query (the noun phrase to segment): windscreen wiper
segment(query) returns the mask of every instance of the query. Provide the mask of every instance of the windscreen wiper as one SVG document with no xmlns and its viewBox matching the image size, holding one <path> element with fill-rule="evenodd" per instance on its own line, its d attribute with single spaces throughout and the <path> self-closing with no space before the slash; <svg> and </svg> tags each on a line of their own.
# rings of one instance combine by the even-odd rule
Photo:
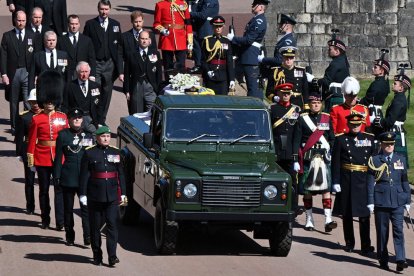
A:
<svg viewBox="0 0 414 276">
<path fill-rule="evenodd" d="M 261 135 L 249 134 L 245 134 L 237 138 L 231 142 L 230 141 L 230 145 L 231 145 L 247 137 L 258 137 Z"/>
<path fill-rule="evenodd" d="M 187 143 L 188 144 L 190 144 L 204 137 L 218 137 L 219 135 L 204 133 L 205 134 L 201 134 L 198 136 L 189 140 Z"/>
</svg>

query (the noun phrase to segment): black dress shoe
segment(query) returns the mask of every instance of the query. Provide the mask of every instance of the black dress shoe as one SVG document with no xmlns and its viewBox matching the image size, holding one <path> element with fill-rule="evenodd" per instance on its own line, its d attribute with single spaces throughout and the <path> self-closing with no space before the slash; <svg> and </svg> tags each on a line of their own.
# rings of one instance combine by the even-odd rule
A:
<svg viewBox="0 0 414 276">
<path fill-rule="evenodd" d="M 84 240 L 84 244 L 85 246 L 89 246 L 91 243 L 90 237 L 85 237 Z"/>
<path fill-rule="evenodd" d="M 337 223 L 336 221 L 332 221 L 332 222 L 325 224 L 325 232 L 330 232 L 334 229 L 337 228 Z"/>
<path fill-rule="evenodd" d="M 115 256 L 111 257 L 108 259 L 109 266 L 114 266 L 115 264 L 120 262 L 118 258 Z"/>
<path fill-rule="evenodd" d="M 26 210 L 26 214 L 29 215 L 33 215 L 34 213 L 34 211 L 32 210 Z"/>
<path fill-rule="evenodd" d="M 63 231 L 64 226 L 62 225 L 57 225 L 56 227 L 56 231 Z"/>
<path fill-rule="evenodd" d="M 354 247 L 350 245 L 347 245 L 344 247 L 344 251 L 350 253 L 352 253 L 354 249 Z"/>
<path fill-rule="evenodd" d="M 365 247 L 361 248 L 361 254 L 366 255 L 370 253 L 374 252 L 375 249 L 374 246 L 367 246 L 369 247 Z"/>
<path fill-rule="evenodd" d="M 398 261 L 397 263 L 396 270 L 400 272 L 407 268 L 408 268 L 408 263 L 405 261 Z"/>
<path fill-rule="evenodd" d="M 202 71 L 200 66 L 195 66 L 189 70 L 189 73 L 192 74 L 197 74 L 202 72 L 200 71 Z"/>
<path fill-rule="evenodd" d="M 72 240 L 67 240 L 65 244 L 67 245 L 65 246 L 74 246 L 74 241 Z"/>
<path fill-rule="evenodd" d="M 307 231 L 313 231 L 314 229 L 314 227 L 305 227 L 304 229 Z"/>
<path fill-rule="evenodd" d="M 380 262 L 380 268 L 384 270 L 389 271 L 390 270 L 388 264 L 384 262 Z"/>
<path fill-rule="evenodd" d="M 93 264 L 97 266 L 101 266 L 102 264 L 102 259 L 98 258 L 94 258 L 93 260 Z"/>
<path fill-rule="evenodd" d="M 49 224 L 47 223 L 42 223 L 41 225 L 41 229 L 48 229 L 49 228 Z"/>
</svg>

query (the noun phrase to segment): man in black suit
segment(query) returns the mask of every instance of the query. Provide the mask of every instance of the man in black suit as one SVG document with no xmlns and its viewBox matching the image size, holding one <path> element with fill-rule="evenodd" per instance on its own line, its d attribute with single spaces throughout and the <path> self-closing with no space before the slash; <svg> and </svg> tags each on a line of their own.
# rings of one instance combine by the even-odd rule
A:
<svg viewBox="0 0 414 276">
<path fill-rule="evenodd" d="M 60 36 L 64 34 L 67 30 L 67 5 L 66 0 L 34 0 L 34 6 L 42 9 L 44 13 L 43 18 L 43 25 L 44 25 L 53 30 Z"/>
<path fill-rule="evenodd" d="M 111 2 L 108 0 L 100 0 L 98 3 L 98 9 L 99 15 L 95 18 L 88 20 L 85 25 L 84 34 L 90 37 L 94 45 L 97 63 L 96 70 L 96 81 L 102 86 L 101 95 L 103 110 L 103 122 L 105 122 L 111 99 L 112 94 L 113 82 L 122 70 L 122 60 L 118 58 L 118 48 L 121 41 L 121 27 L 119 22 L 109 17 L 111 6 Z"/>
<path fill-rule="evenodd" d="M 50 29 L 42 24 L 43 18 L 43 12 L 41 8 L 37 7 L 36 7 L 32 9 L 31 18 L 31 23 L 27 24 L 26 28 L 27 32 L 30 32 L 35 34 L 35 39 L 36 47 L 37 51 L 41 51 L 43 48 L 43 39 L 45 32 L 50 30 Z"/>
<path fill-rule="evenodd" d="M 67 112 L 76 107 L 82 109 L 84 112 L 83 116 L 82 129 L 90 133 L 94 133 L 99 125 L 97 124 L 102 124 L 101 119 L 102 115 L 101 96 L 101 90 L 99 84 L 89 79 L 91 69 L 88 63 L 81 60 L 76 66 L 77 78 L 67 84 L 64 95 L 62 111 Z"/>
<path fill-rule="evenodd" d="M 12 14 L 12 18 L 14 22 L 15 14 L 16 12 L 20 10 L 24 11 L 28 15 L 31 11 L 33 7 L 33 1 L 31 0 L 7 0 L 7 5 L 9 8 L 9 10 Z"/>
<path fill-rule="evenodd" d="M 137 10 L 132 12 L 130 16 L 132 25 L 131 29 L 123 33 L 122 34 L 121 47 L 119 47 L 119 59 L 125 60 L 127 56 L 129 51 L 136 51 L 139 46 L 138 40 L 139 34 L 143 31 L 144 21 L 144 16 L 142 12 Z M 157 49 L 156 39 L 154 33 L 149 31 L 151 42 L 149 49 L 156 51 Z M 123 70 L 120 75 L 120 80 L 124 81 L 124 74 Z"/>
<path fill-rule="evenodd" d="M 88 36 L 84 35 L 79 32 L 80 26 L 80 20 L 78 15 L 68 15 L 68 24 L 69 26 L 68 33 L 58 38 L 58 43 L 57 48 L 64 51 L 68 53 L 69 62 L 68 73 L 70 79 L 73 80 L 77 79 L 78 76 L 76 70 L 76 66 L 80 61 L 84 61 L 90 64 L 91 70 L 91 75 L 88 77 L 95 82 L 96 68 L 96 60 L 94 47 L 92 41 Z"/>
<path fill-rule="evenodd" d="M 128 104 L 129 114 L 139 113 L 150 110 L 156 98 L 156 92 L 161 81 L 162 81 L 161 60 L 158 51 L 150 49 L 151 39 L 148 31 L 142 31 L 139 35 L 139 48 L 135 51 L 130 51 L 125 62 L 125 79 L 123 88 Z"/>
<path fill-rule="evenodd" d="M 69 77 L 67 68 L 69 67 L 68 56 L 66 52 L 62 51 L 56 49 L 57 39 L 57 34 L 53 31 L 47 31 L 44 36 L 44 50 L 36 53 L 34 56 L 34 67 L 32 70 L 30 85 L 31 89 L 36 82 L 36 78 L 44 71 L 49 70 L 53 70 L 58 72 L 62 75 L 66 84 L 69 80 Z"/>
<path fill-rule="evenodd" d="M 16 11 L 15 25 L 16 27 L 12 30 L 4 33 L 1 43 L 1 66 L 0 70 L 2 74 L 2 81 L 5 85 L 5 93 L 6 99 L 10 104 L 10 115 L 11 131 L 14 136 L 16 122 L 19 112 L 19 100 L 23 99 L 26 110 L 31 108 L 27 100 L 28 96 L 28 76 L 33 63 L 33 57 L 35 49 L 34 40 L 34 34 L 31 34 L 25 31 L 26 21 L 26 15 L 24 11 Z"/>
</svg>

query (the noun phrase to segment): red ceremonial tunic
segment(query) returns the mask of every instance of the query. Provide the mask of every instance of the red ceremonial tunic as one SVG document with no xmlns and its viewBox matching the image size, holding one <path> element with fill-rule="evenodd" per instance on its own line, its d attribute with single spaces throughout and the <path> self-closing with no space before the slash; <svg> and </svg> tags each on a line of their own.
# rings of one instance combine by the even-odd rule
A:
<svg viewBox="0 0 414 276">
<path fill-rule="evenodd" d="M 66 114 L 58 111 L 54 111 L 48 114 L 42 112 L 33 116 L 29 131 L 28 148 L 27 152 L 30 166 L 30 160 L 34 160 L 34 166 L 52 166 L 55 155 L 56 141 L 59 131 L 68 127 L 68 122 Z"/>
<path fill-rule="evenodd" d="M 352 113 L 358 113 L 363 115 L 365 120 L 361 126 L 361 132 L 364 132 L 366 128 L 371 125 L 370 121 L 368 108 L 366 106 L 359 104 L 354 105 L 356 106 L 351 107 L 344 103 L 342 104 L 336 105 L 331 108 L 330 116 L 332 121 L 333 129 L 335 135 L 342 133 L 348 133 L 349 131 L 346 116 L 350 115 L 352 110 Z"/>
<path fill-rule="evenodd" d="M 167 36 L 160 34 L 159 44 L 159 49 L 172 51 L 183 50 L 187 50 L 187 43 L 188 35 L 192 35 L 192 26 L 190 22 L 190 15 L 187 3 L 182 0 L 167 0 L 156 3 L 155 10 L 153 27 L 160 32 L 164 29 L 169 29 L 169 35 Z"/>
</svg>

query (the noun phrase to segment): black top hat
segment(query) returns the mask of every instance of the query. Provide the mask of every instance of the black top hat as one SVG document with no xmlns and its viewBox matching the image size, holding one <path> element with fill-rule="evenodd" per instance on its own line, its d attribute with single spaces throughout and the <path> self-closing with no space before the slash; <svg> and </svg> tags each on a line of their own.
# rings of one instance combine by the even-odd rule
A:
<svg viewBox="0 0 414 276">
<path fill-rule="evenodd" d="M 279 50 L 280 54 L 283 56 L 291 57 L 295 57 L 297 49 L 296 47 L 290 46 L 284 46 L 286 47 L 281 47 Z"/>
<path fill-rule="evenodd" d="M 404 84 L 410 89 L 411 87 L 411 81 L 409 77 L 405 75 L 405 69 L 409 67 L 409 64 L 407 63 L 405 64 L 400 64 L 398 69 L 396 69 L 400 71 L 399 72 L 398 74 L 394 76 L 394 81 L 400 81 Z"/>
<path fill-rule="evenodd" d="M 328 45 L 330 46 L 334 46 L 340 49 L 345 52 L 346 50 L 346 46 L 344 42 L 338 39 L 337 34 L 340 32 L 339 29 L 332 29 L 332 39 L 328 41 Z"/>
<path fill-rule="evenodd" d="M 221 26 L 225 24 L 225 20 L 221 15 L 220 17 L 219 15 L 214 17 L 210 20 L 210 24 L 213 25 L 217 26 Z"/>
<path fill-rule="evenodd" d="M 349 114 L 351 115 L 346 116 L 347 121 L 351 124 L 356 125 L 362 124 L 364 120 L 364 116 L 362 114 L 358 113 L 352 113 L 354 114 Z"/>
<path fill-rule="evenodd" d="M 395 142 L 396 134 L 393 132 L 385 132 L 381 134 L 380 133 L 379 137 L 378 137 L 381 143 L 392 144 L 396 143 Z"/>
<path fill-rule="evenodd" d="M 388 75 L 390 70 L 390 65 L 388 61 L 386 60 L 385 59 L 386 54 L 390 52 L 389 51 L 388 49 L 381 49 L 381 54 L 380 58 L 374 61 L 374 64 L 378 66 L 379 66 L 384 69 L 386 75 Z"/>
<path fill-rule="evenodd" d="M 295 25 L 297 23 L 296 20 L 291 17 L 289 17 L 289 16 L 285 14 L 281 14 L 280 19 L 279 25 L 280 24 L 288 24 Z"/>
<path fill-rule="evenodd" d="M 84 111 L 82 109 L 78 108 L 72 108 L 68 113 L 67 115 L 69 119 L 83 117 L 84 113 Z"/>
</svg>

